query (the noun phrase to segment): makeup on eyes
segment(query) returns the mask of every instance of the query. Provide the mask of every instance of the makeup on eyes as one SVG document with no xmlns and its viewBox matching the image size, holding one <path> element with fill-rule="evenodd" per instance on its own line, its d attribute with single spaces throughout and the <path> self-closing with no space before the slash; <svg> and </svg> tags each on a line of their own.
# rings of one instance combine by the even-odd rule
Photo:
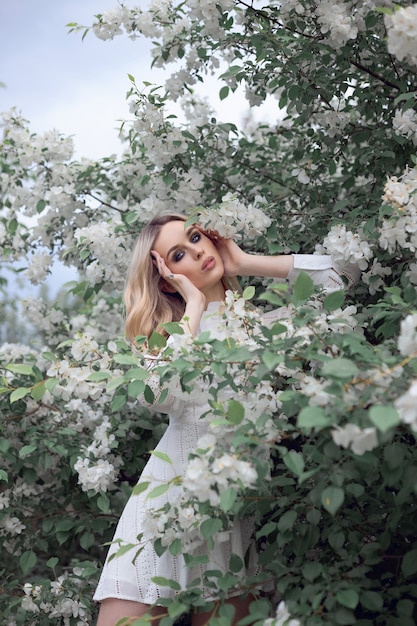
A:
<svg viewBox="0 0 417 626">
<path fill-rule="evenodd" d="M 169 260 L 170 255 L 173 254 L 172 259 L 173 262 L 179 262 L 183 258 L 185 251 L 181 249 L 181 245 L 177 244 L 168 250 L 167 257 Z M 191 243 L 198 243 L 201 239 L 201 233 L 193 227 L 192 227 L 186 231 L 186 235 Z"/>
</svg>

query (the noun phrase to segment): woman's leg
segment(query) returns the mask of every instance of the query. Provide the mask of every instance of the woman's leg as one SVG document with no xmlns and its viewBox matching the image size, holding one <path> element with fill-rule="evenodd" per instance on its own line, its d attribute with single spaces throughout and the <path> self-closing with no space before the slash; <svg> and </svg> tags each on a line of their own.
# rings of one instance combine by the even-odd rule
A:
<svg viewBox="0 0 417 626">
<path fill-rule="evenodd" d="M 225 603 L 233 605 L 235 609 L 234 619 L 231 626 L 235 626 L 241 619 L 249 614 L 249 606 L 255 599 L 254 595 L 244 596 L 245 597 L 240 596 L 228 599 Z M 214 608 L 209 612 L 203 612 L 193 613 L 191 621 L 192 626 L 203 626 L 207 624 L 210 618 L 216 616 L 218 604 L 214 604 Z"/>
<path fill-rule="evenodd" d="M 160 617 L 167 613 L 164 607 L 151 607 L 148 605 L 132 601 L 113 598 L 107 598 L 101 602 L 97 624 L 97 626 L 113 626 L 124 617 L 132 619 L 126 621 L 126 626 L 130 623 L 134 623 L 134 618 L 138 618 L 147 615 L 151 616 L 150 625 L 157 626 Z"/>
</svg>

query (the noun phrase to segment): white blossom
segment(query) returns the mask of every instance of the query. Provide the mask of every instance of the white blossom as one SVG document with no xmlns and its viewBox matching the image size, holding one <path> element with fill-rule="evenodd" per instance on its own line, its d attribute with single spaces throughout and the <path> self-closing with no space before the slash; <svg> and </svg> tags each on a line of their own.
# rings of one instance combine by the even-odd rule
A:
<svg viewBox="0 0 417 626">
<path fill-rule="evenodd" d="M 222 202 L 214 207 L 209 207 L 205 209 L 198 209 L 198 220 L 202 227 L 204 228 L 218 231 L 222 237 L 229 238 L 239 236 L 243 233 L 247 238 L 253 238 L 262 233 L 271 225 L 271 219 L 256 205 L 263 204 L 262 198 L 255 198 L 254 204 L 246 206 L 241 203 L 233 194 L 229 193 L 222 200 Z"/>
<path fill-rule="evenodd" d="M 43 281 L 49 272 L 50 268 L 52 264 L 52 256 L 48 253 L 37 253 L 32 256 L 30 264 L 28 268 L 25 272 L 26 277 L 30 280 L 31 283 L 36 285 Z"/>
<path fill-rule="evenodd" d="M 417 145 L 417 113 L 412 109 L 408 109 L 404 111 L 397 110 L 394 116 L 393 121 L 393 127 L 396 133 L 411 139 L 414 145 Z"/>
<path fill-rule="evenodd" d="M 20 519 L 14 516 L 7 516 L 0 520 L 0 534 L 4 535 L 5 533 L 13 535 L 18 535 L 22 533 L 26 529 L 26 525 L 22 523 Z"/>
<path fill-rule="evenodd" d="M 410 385 L 407 391 L 394 401 L 394 405 L 398 412 L 402 422 L 409 425 L 414 432 L 417 432 L 417 380 L 412 380 Z"/>
<path fill-rule="evenodd" d="M 262 626 L 301 626 L 301 622 L 297 619 L 291 617 L 287 606 L 285 602 L 281 601 L 278 605 L 276 611 L 275 617 L 265 619 Z"/>
<path fill-rule="evenodd" d="M 87 458 L 78 457 L 78 458 L 74 466 L 75 471 L 78 473 L 78 481 L 84 491 L 94 490 L 96 493 L 105 491 L 114 486 L 114 483 L 117 477 L 117 471 L 113 464 L 105 459 L 99 459 L 93 463 Z"/>
<path fill-rule="evenodd" d="M 401 321 L 400 330 L 397 342 L 400 353 L 404 356 L 408 356 L 412 354 L 417 354 L 417 312 L 409 315 Z"/>
<path fill-rule="evenodd" d="M 405 59 L 417 65 L 417 4 L 405 7 L 398 7 L 390 14 L 384 16 L 388 39 L 387 43 L 389 52 L 395 56 L 401 61 Z"/>
<path fill-rule="evenodd" d="M 362 429 L 356 425 L 348 422 L 343 428 L 338 426 L 330 432 L 335 444 L 345 448 L 349 448 L 357 455 L 362 455 L 367 451 L 371 450 L 378 446 L 378 441 L 376 429 L 373 427 Z"/>
<path fill-rule="evenodd" d="M 323 242 L 323 247 L 332 257 L 336 262 L 346 263 L 347 262 L 356 262 L 361 270 L 367 269 L 369 261 L 373 255 L 371 244 L 365 239 L 361 231 L 355 233 L 346 229 L 345 224 L 340 224 L 332 227 Z"/>
<path fill-rule="evenodd" d="M 351 39 L 355 39 L 358 33 L 358 29 L 352 16 L 350 2 L 336 2 L 333 0 L 319 0 L 316 7 L 315 11 L 321 31 L 326 37 L 326 42 L 335 49 L 339 49 Z"/>
</svg>

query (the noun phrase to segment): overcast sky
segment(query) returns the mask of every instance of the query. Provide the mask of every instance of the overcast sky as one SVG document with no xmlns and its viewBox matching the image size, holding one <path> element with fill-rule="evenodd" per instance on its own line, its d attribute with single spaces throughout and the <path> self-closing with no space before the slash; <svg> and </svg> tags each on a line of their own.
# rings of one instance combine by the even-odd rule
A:
<svg viewBox="0 0 417 626">
<path fill-rule="evenodd" d="M 6 86 L 0 89 L 0 110 L 5 111 L 14 105 L 30 123 L 30 129 L 36 132 L 43 132 L 55 128 L 65 134 L 74 135 L 77 156 L 99 158 L 120 149 L 117 133 L 120 118 L 129 117 L 125 95 L 130 86 L 128 72 L 134 76 L 138 85 L 144 80 L 160 84 L 164 79 L 161 71 L 150 70 L 150 45 L 147 39 L 130 40 L 127 36 L 118 37 L 111 41 L 101 41 L 90 32 L 82 42 L 81 33 L 68 33 L 67 23 L 75 22 L 87 25 L 92 23 L 94 15 L 116 6 L 116 0 L 0 0 L 0 81 Z"/>
</svg>

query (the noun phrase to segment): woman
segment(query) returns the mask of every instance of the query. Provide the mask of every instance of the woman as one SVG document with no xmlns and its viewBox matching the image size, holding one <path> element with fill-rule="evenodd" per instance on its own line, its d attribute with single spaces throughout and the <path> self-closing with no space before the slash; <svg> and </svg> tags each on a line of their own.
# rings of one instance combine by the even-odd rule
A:
<svg viewBox="0 0 417 626">
<path fill-rule="evenodd" d="M 131 259 L 125 292 L 125 300 L 127 312 L 126 331 L 132 341 L 139 335 L 149 336 L 167 322 L 177 320 L 187 334 L 195 335 L 213 326 L 213 312 L 218 312 L 225 297 L 225 290 L 236 286 L 235 277 L 239 275 L 295 279 L 300 269 L 308 272 L 316 284 L 320 284 L 329 292 L 353 285 L 359 276 L 356 266 L 335 267 L 330 257 L 315 255 L 256 256 L 246 253 L 231 240 L 222 238 L 218 233 L 204 230 L 196 224 L 189 226 L 184 216 L 169 213 L 156 216 L 141 232 Z M 97 626 L 114 626 L 123 616 L 132 618 L 150 614 L 156 620 L 167 611 L 162 607 L 149 608 L 162 597 L 173 597 L 176 593 L 167 587 L 159 587 L 151 579 L 157 576 L 175 580 L 184 588 L 197 577 L 203 580 L 204 566 L 186 568 L 181 554 L 175 557 L 167 552 L 157 557 L 151 541 L 146 543 L 132 564 L 134 550 L 106 561 L 94 599 L 101 602 Z M 167 502 L 167 494 L 147 500 L 148 491 L 157 485 L 184 474 L 190 452 L 196 449 L 198 440 L 207 430 L 207 421 L 199 419 L 209 408 L 208 399 L 192 399 L 192 393 L 187 401 L 169 395 L 160 403 L 156 404 L 161 391 L 154 380 L 155 403 L 157 411 L 169 413 L 170 424 L 156 449 L 170 456 L 172 463 L 168 464 L 157 456 L 152 456 L 145 467 L 139 482 L 149 482 L 148 488 L 139 495 L 132 495 L 125 508 L 115 533 L 115 540 L 120 539 L 125 543 L 137 544 L 137 536 L 142 532 L 145 513 L 148 508 L 158 509 Z M 243 559 L 251 544 L 251 528 L 245 520 L 236 520 L 233 525 L 229 540 L 214 548 L 210 557 L 210 566 L 226 569 L 231 554 L 239 553 Z M 234 624 L 246 615 L 253 597 L 234 596 L 227 601 L 235 607 Z M 192 616 L 193 626 L 206 623 L 209 615 L 201 611 Z M 203 595 L 208 601 L 213 600 L 209 590 L 202 587 Z M 109 556 L 117 550 L 117 544 L 110 547 Z"/>
</svg>

